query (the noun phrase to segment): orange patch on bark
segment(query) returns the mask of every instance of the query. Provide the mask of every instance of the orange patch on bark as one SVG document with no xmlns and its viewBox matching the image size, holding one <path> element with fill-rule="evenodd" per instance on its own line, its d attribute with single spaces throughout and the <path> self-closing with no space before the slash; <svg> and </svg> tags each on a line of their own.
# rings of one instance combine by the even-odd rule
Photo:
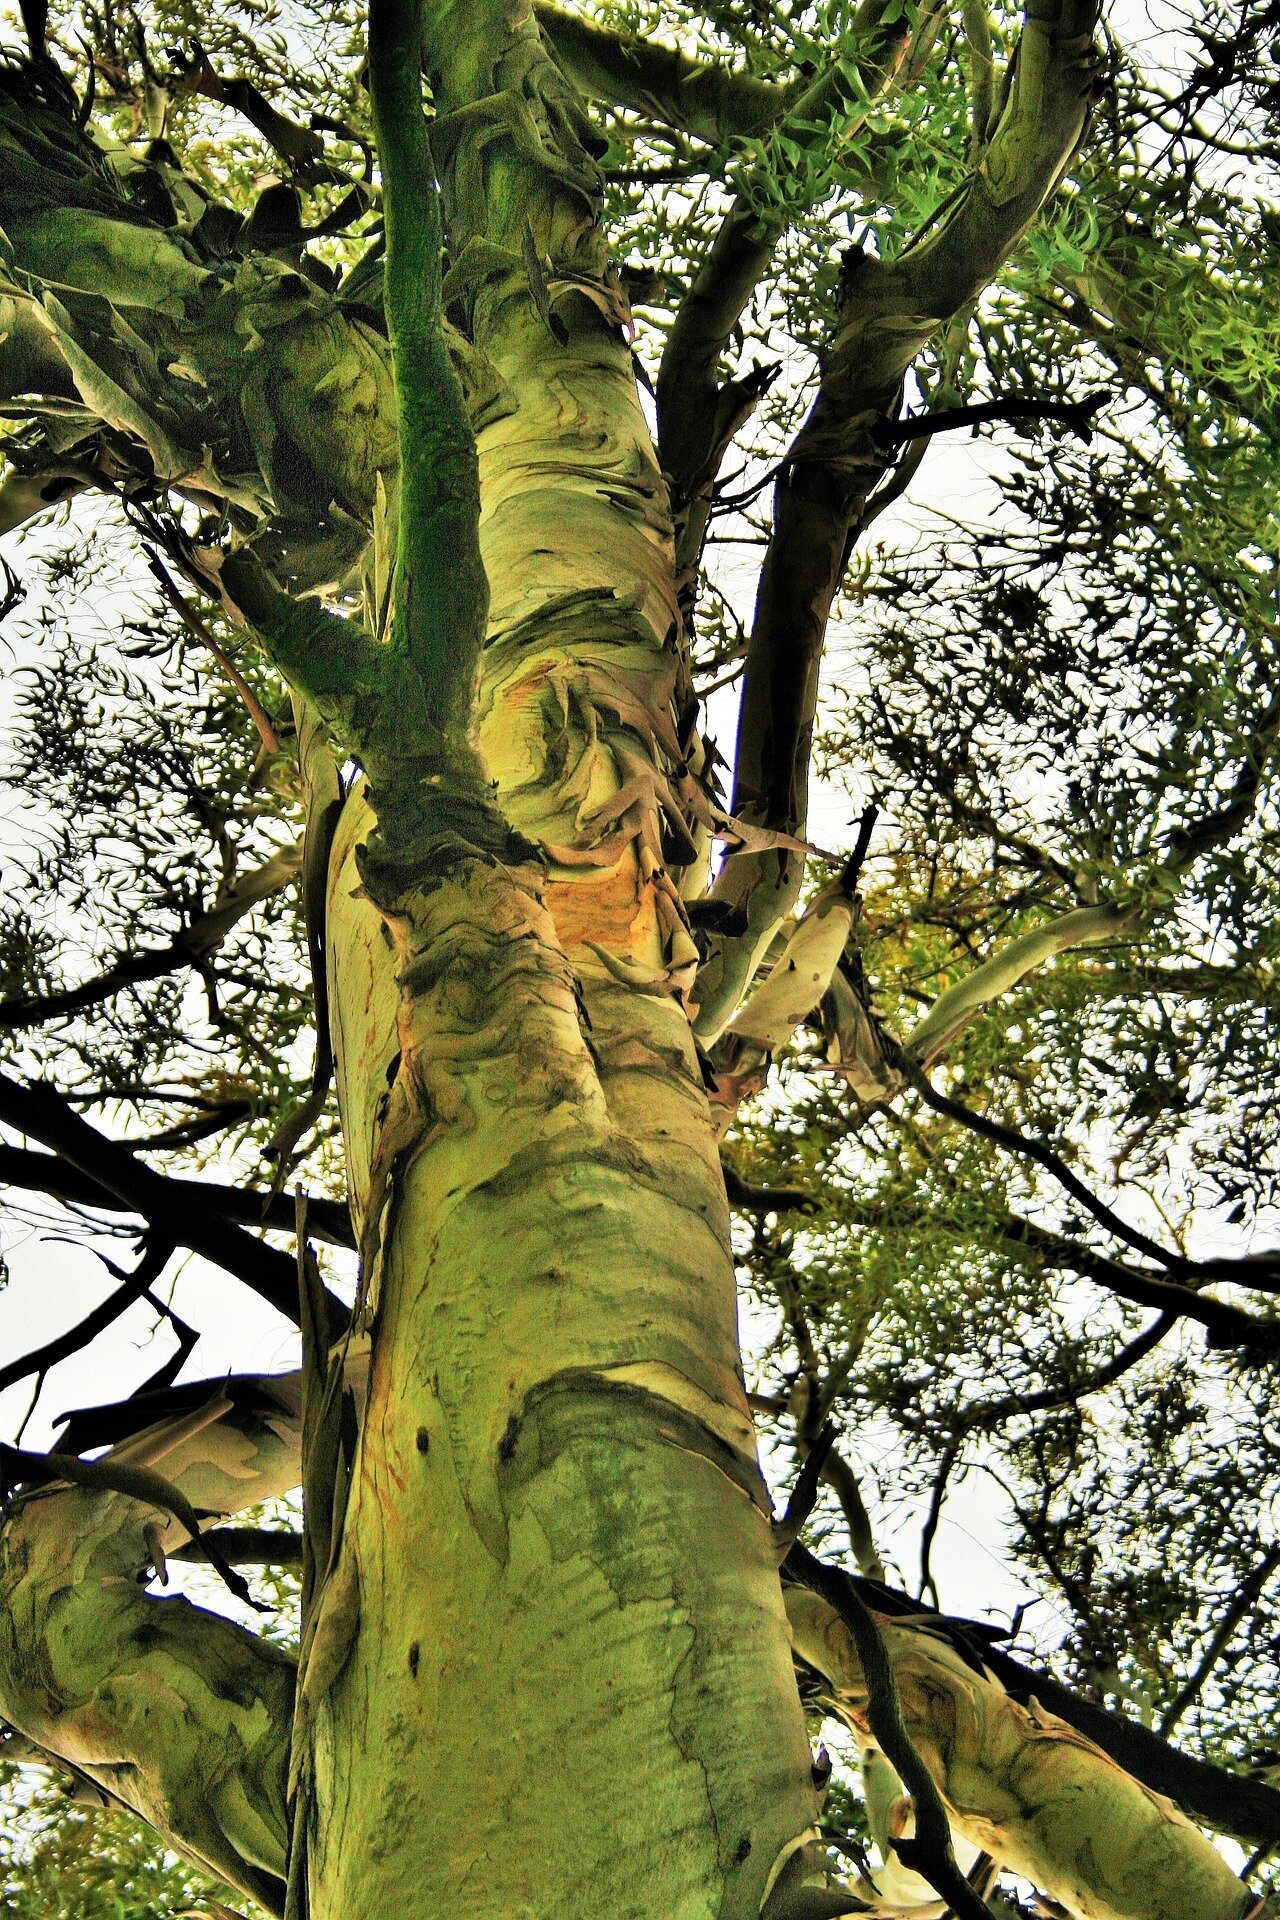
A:
<svg viewBox="0 0 1280 1920">
<path fill-rule="evenodd" d="M 592 943 L 619 957 L 643 966 L 661 965 L 661 943 L 651 888 L 642 882 L 633 853 L 629 851 L 612 867 L 586 870 L 567 879 L 548 878 L 544 897 L 562 947 L 568 950 Z"/>
</svg>

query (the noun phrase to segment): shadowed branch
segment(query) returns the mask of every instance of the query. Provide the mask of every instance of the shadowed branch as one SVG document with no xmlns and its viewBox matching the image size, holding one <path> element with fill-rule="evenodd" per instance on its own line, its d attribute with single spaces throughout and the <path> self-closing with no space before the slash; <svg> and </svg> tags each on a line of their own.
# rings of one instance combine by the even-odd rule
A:
<svg viewBox="0 0 1280 1920">
<path fill-rule="evenodd" d="M 26 1086 L 0 1073 L 0 1121 L 45 1146 L 127 1208 L 141 1216 L 158 1235 L 203 1256 L 239 1279 L 290 1321 L 296 1322 L 298 1311 L 295 1267 L 287 1255 L 268 1245 L 203 1204 L 190 1189 L 176 1197 L 170 1182 L 137 1159 L 128 1149 L 105 1137 L 80 1117 L 51 1087 L 38 1083 Z M 335 1338 L 347 1322 L 347 1311 L 335 1296 L 329 1295 L 329 1314 Z"/>
</svg>

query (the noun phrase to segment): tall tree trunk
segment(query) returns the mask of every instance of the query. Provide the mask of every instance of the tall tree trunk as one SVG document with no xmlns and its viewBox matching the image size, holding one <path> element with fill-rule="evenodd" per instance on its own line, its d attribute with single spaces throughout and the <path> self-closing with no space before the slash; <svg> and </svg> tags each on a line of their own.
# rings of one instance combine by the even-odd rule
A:
<svg viewBox="0 0 1280 1920">
<path fill-rule="evenodd" d="M 593 1027 L 585 1031 L 578 987 L 534 884 L 471 861 L 406 901 L 396 931 L 402 1058 L 384 1128 L 416 1115 L 420 1130 L 390 1198 L 379 1255 L 373 1368 L 340 1558 L 323 1596 L 302 1698 L 316 1775 L 308 1886 L 314 1916 L 395 1910 L 411 1884 L 415 1915 L 755 1915 L 777 1856 L 814 1818 L 814 1798 L 768 1519 L 739 1369 L 726 1213 L 710 1122 L 682 1012 L 671 999 L 649 998 L 639 1021 L 633 992 L 611 983 L 593 996 Z M 385 1086 L 385 1052 L 375 1046 L 343 1058 L 344 1105 L 360 1114 Z"/>
<path fill-rule="evenodd" d="M 679 830 L 672 794 L 677 623 L 670 516 L 619 323 L 626 311 L 593 222 L 598 191 L 585 122 L 529 19 L 478 6 L 433 9 L 427 42 L 438 65 L 434 155 L 449 201 L 456 290 L 501 394 L 477 435 L 491 619 L 479 692 L 479 745 L 507 822 L 543 860 L 517 867 L 450 843 L 412 861 L 375 795 L 383 879 L 370 884 L 358 813 L 338 844 L 329 918 L 341 1094 L 364 1257 L 374 1355 L 339 1552 L 319 1595 L 303 1667 L 295 1763 L 314 1920 L 400 1908 L 411 1886 L 416 1916 L 755 1917 L 778 1862 L 813 1822 L 816 1798 L 739 1356 L 727 1210 L 708 1104 L 678 987 L 695 955 L 666 868 L 663 831 Z"/>
</svg>

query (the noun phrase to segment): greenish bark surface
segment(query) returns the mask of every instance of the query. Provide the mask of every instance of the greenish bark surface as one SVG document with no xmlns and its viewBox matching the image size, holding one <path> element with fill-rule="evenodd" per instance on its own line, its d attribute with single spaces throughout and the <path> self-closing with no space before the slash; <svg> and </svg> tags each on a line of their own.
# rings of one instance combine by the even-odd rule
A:
<svg viewBox="0 0 1280 1920">
<path fill-rule="evenodd" d="M 432 135 L 464 272 L 472 252 L 471 334 L 512 399 L 478 437 L 490 625 L 479 687 L 479 744 L 506 818 L 546 858 L 545 872 L 488 864 L 446 839 L 398 893 L 380 877 L 355 944 L 367 958 L 334 984 L 347 1138 L 368 1141 L 368 1195 L 361 1224 L 375 1352 L 339 1552 L 319 1593 L 303 1665 L 295 1771 L 304 1782 L 307 1902 L 316 1916 L 375 1909 L 411 1879 L 425 1914 L 755 1915 L 778 1857 L 812 1821 L 815 1806 L 761 1480 L 738 1362 L 728 1222 L 708 1108 L 679 1000 L 653 990 L 694 957 L 657 840 L 665 792 L 676 625 L 668 511 L 634 390 L 617 283 L 589 218 L 596 191 L 585 126 L 528 18 L 476 9 L 431 18 L 427 42 L 443 113 Z M 528 98 L 559 114 L 560 146 L 544 153 L 526 124 Z M 520 1729 L 476 1764 L 475 1728 L 502 1720 Z M 350 1793 L 370 1751 L 394 1757 L 376 1788 Z M 384 930 L 394 949 L 395 1005 L 385 991 Z"/>
<path fill-rule="evenodd" d="M 0 1713 L 33 1745 L 86 1776 L 111 1797 L 139 1813 L 191 1860 L 278 1912 L 282 1901 L 287 1841 L 285 1774 L 294 1689 L 294 1663 L 284 1652 L 215 1613 L 144 1593 L 139 1581 L 159 1555 L 169 1515 L 127 1497 L 68 1488 L 30 1497 L 5 1529 L 0 1566 Z"/>
<path fill-rule="evenodd" d="M 925 1626 L 883 1620 L 879 1627 L 889 1654 L 907 1731 L 946 1803 L 954 1831 L 1049 1894 L 1075 1920 L 1245 1920 L 1257 1903 L 1206 1837 L 1166 1799 L 1142 1786 L 1075 1730 L 1034 1703 L 1027 1709 L 1010 1698 L 994 1677 L 978 1670 Z M 829 1684 L 832 1707 L 850 1724 L 873 1768 L 887 1769 L 868 1724 L 866 1682 L 849 1631 L 825 1601 L 801 1588 L 788 1589 L 788 1610 L 797 1652 Z M 887 1834 L 901 1833 L 909 1802 L 886 1807 Z M 901 1794 L 891 1777 L 890 1794 Z"/>
</svg>

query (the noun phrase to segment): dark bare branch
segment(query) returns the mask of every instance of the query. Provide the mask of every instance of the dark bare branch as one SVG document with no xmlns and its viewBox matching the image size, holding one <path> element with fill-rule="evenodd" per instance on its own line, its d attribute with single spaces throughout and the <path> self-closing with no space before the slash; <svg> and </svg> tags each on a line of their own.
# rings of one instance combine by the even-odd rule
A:
<svg viewBox="0 0 1280 1920">
<path fill-rule="evenodd" d="M 122 1316 L 136 1302 L 148 1296 L 153 1283 L 159 1278 L 173 1250 L 169 1243 L 153 1241 L 143 1249 L 135 1269 L 122 1277 L 119 1286 L 98 1306 L 67 1331 L 0 1367 L 0 1391 L 33 1374 L 41 1381 L 52 1367 L 79 1351 Z"/>
<path fill-rule="evenodd" d="M 1263 1321 L 1215 1299 L 1198 1294 L 1186 1281 L 1188 1263 L 1121 1219 L 1085 1185 L 1056 1153 L 1039 1141 L 999 1123 L 936 1090 L 921 1073 L 911 1073 L 909 1081 L 928 1106 L 983 1137 L 1040 1165 L 1089 1213 L 1119 1239 L 1159 1263 L 1169 1277 L 1158 1277 L 1080 1249 L 1070 1264 L 1127 1300 L 1203 1324 L 1212 1342 L 1264 1354 L 1280 1352 L 1280 1321 Z M 1039 1232 L 1030 1222 L 1013 1221 L 1004 1236 L 1034 1245 Z M 1054 1236 L 1047 1235 L 1044 1251 L 1050 1252 Z M 1069 1242 L 1057 1248 L 1064 1254 Z"/>
<path fill-rule="evenodd" d="M 208 1547 L 214 1547 L 226 1564 L 234 1566 L 263 1565 L 291 1569 L 300 1568 L 302 1563 L 302 1537 L 300 1533 L 281 1528 L 245 1527 L 206 1530 L 199 1541 L 193 1540 L 170 1554 L 168 1558 L 182 1562 L 202 1564 L 208 1560 Z"/>
<path fill-rule="evenodd" d="M 0 1144 L 0 1184 L 43 1193 L 68 1204 L 114 1213 L 137 1211 L 92 1177 L 56 1155 Z M 156 1174 L 163 1181 L 176 1208 L 189 1205 L 208 1210 L 237 1225 L 293 1232 L 293 1198 L 247 1187 L 238 1187 Z M 344 1204 L 316 1196 L 308 1199 L 308 1226 L 314 1236 L 331 1244 L 349 1248 L 355 1246 L 349 1216 Z"/>
<path fill-rule="evenodd" d="M 298 1312 L 295 1268 L 290 1258 L 207 1207 L 190 1193 L 176 1200 L 166 1179 L 137 1159 L 128 1149 L 105 1137 L 81 1118 L 54 1089 L 40 1083 L 24 1085 L 0 1073 L 0 1122 L 41 1143 L 149 1223 L 156 1233 L 205 1257 L 243 1282 L 289 1320 L 296 1322 Z M 331 1294 L 329 1308 L 335 1338 L 347 1323 L 347 1309 Z"/>
<path fill-rule="evenodd" d="M 882 1636 L 858 1582 L 822 1562 L 797 1543 L 787 1560 L 798 1578 L 824 1598 L 850 1630 L 868 1688 L 867 1720 L 875 1740 L 898 1774 L 914 1803 L 916 1820 L 915 1837 L 898 1839 L 894 1848 L 904 1865 L 923 1876 L 950 1906 L 957 1920 L 990 1920 L 990 1910 L 961 1872 L 953 1854 L 949 1821 L 933 1781 L 907 1735 L 903 1722 L 896 1684 Z"/>
<path fill-rule="evenodd" d="M 242 876 L 212 907 L 197 915 L 167 947 L 130 952 L 91 979 L 75 987 L 51 993 L 0 1000 L 0 1028 L 18 1030 L 70 1016 L 94 1006 L 128 988 L 197 964 L 214 952 L 230 932 L 255 906 L 278 893 L 295 879 L 302 865 L 302 844 L 298 842 L 276 850 L 254 870 Z"/>
<path fill-rule="evenodd" d="M 1095 0 L 1057 0 L 1041 14 L 1028 11 L 991 137 L 964 184 L 923 233 L 890 263 L 851 249 L 845 256 L 835 327 L 814 407 L 791 448 L 775 494 L 773 531 L 762 569 L 739 714 L 733 812 L 757 825 L 802 834 L 819 669 L 828 620 L 867 503 L 882 481 L 890 457 L 874 438 L 876 424 L 896 416 L 905 375 L 922 346 L 992 280 L 1064 173 L 1085 134 L 1095 82 Z M 790 853 L 767 852 L 728 862 L 714 894 L 744 909 L 746 932 L 713 938 L 698 981 L 699 1033 L 706 1043 L 732 1014 L 765 946 L 798 897 L 804 863 Z"/>
<path fill-rule="evenodd" d="M 872 437 L 879 445 L 889 449 L 938 434 L 986 424 L 1005 422 L 1044 421 L 1062 425 L 1087 442 L 1092 436 L 1092 420 L 1110 396 L 1106 393 L 1096 393 L 1077 402 L 1009 398 L 972 405 L 950 407 L 895 421 L 882 420 L 873 428 Z"/>
<path fill-rule="evenodd" d="M 777 1189 L 756 1187 L 747 1182 L 727 1163 L 722 1163 L 726 1192 L 731 1207 L 745 1212 L 758 1214 L 818 1211 L 818 1203 L 813 1196 L 801 1189 Z"/>
<path fill-rule="evenodd" d="M 1156 1348 L 1176 1323 L 1178 1316 L 1170 1311 L 1159 1314 L 1141 1333 L 1120 1347 L 1110 1360 L 1090 1373 L 1083 1381 L 1070 1387 L 1046 1388 L 1036 1392 L 977 1402 L 958 1409 L 954 1424 L 966 1431 L 986 1430 L 1004 1420 L 1074 1405 L 1084 1398 L 1114 1384 Z"/>
</svg>

